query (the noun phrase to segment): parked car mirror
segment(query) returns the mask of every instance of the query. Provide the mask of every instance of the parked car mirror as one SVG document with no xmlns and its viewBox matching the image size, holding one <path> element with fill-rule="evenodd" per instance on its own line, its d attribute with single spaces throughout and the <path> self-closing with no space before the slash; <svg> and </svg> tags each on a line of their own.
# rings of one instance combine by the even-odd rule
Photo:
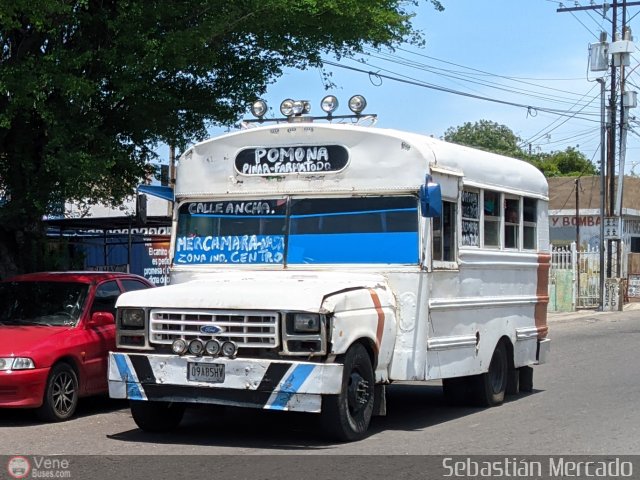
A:
<svg viewBox="0 0 640 480">
<path fill-rule="evenodd" d="M 98 312 L 94 312 L 91 317 L 88 323 L 87 327 L 97 327 L 114 324 L 115 320 L 113 314 L 109 312 L 100 311 Z"/>
</svg>

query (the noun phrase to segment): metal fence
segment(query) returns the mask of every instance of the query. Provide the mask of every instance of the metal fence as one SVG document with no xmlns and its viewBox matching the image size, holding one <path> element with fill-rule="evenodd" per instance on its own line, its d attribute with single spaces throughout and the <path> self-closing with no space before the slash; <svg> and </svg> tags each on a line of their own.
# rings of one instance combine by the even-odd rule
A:
<svg viewBox="0 0 640 480">
<path fill-rule="evenodd" d="M 578 251 L 575 242 L 568 246 L 552 247 L 549 289 L 549 311 L 572 311 L 578 308 L 594 308 L 599 306 L 600 296 L 600 257 L 598 248 L 589 248 Z"/>
</svg>

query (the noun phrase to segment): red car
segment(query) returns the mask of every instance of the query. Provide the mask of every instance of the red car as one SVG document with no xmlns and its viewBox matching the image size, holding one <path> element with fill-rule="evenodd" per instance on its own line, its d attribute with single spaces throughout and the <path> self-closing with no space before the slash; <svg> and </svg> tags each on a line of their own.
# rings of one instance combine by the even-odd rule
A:
<svg viewBox="0 0 640 480">
<path fill-rule="evenodd" d="M 74 415 L 79 397 L 107 393 L 107 371 L 108 351 L 115 349 L 115 301 L 122 292 L 148 288 L 154 285 L 139 275 L 110 272 L 51 272 L 20 275 L 0 282 L 0 407 L 17 408 L 35 408 L 39 417 L 46 421 L 63 421 Z"/>
</svg>

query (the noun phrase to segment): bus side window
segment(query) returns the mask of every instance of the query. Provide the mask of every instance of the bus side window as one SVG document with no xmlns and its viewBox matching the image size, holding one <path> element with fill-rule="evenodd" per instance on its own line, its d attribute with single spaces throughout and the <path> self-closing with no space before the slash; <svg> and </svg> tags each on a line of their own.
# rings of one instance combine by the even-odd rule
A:
<svg viewBox="0 0 640 480">
<path fill-rule="evenodd" d="M 537 199 L 524 197 L 523 202 L 523 249 L 537 249 Z"/>
<path fill-rule="evenodd" d="M 486 190 L 485 189 L 483 198 L 484 220 L 484 247 L 500 247 L 500 236 L 501 206 L 501 194 L 498 192 Z"/>
<path fill-rule="evenodd" d="M 505 225 L 504 229 L 505 241 L 505 248 L 511 248 L 509 249 L 519 248 L 520 211 L 520 200 L 517 198 L 505 198 Z"/>
<path fill-rule="evenodd" d="M 454 202 L 442 201 L 442 213 L 441 217 L 433 217 L 433 260 L 440 261 L 454 262 L 456 259 L 456 205 Z"/>
</svg>

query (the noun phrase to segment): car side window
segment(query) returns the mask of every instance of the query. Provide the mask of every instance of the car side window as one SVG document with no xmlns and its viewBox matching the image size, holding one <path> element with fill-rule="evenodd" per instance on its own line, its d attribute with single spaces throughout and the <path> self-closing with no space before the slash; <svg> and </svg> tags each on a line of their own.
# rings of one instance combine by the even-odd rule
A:
<svg viewBox="0 0 640 480">
<path fill-rule="evenodd" d="M 146 284 L 140 281 L 131 279 L 122 279 L 121 282 L 122 286 L 126 292 L 131 291 L 139 290 L 148 288 L 150 287 Z"/>
<path fill-rule="evenodd" d="M 115 304 L 117 299 L 121 292 L 119 287 L 116 281 L 107 281 L 98 286 L 91 311 L 91 314 L 98 311 L 111 313 L 115 315 Z"/>
</svg>

